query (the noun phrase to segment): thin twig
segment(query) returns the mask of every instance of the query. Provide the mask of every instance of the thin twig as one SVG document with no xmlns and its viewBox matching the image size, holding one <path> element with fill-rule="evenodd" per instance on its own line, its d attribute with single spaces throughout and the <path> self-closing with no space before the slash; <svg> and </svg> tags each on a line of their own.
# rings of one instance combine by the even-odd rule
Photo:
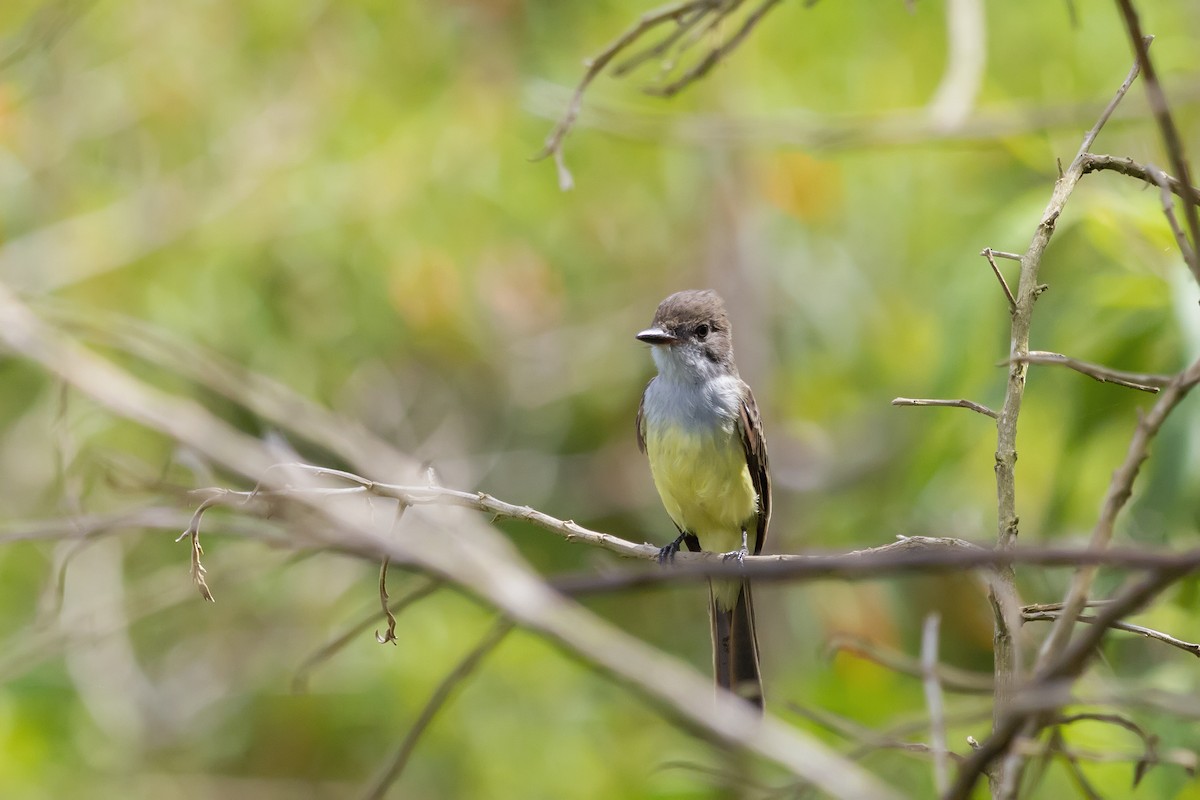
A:
<svg viewBox="0 0 1200 800">
<path fill-rule="evenodd" d="M 562 145 L 565 137 L 574 125 L 582 106 L 583 95 L 592 82 L 616 56 L 640 39 L 643 35 L 664 23 L 679 19 L 707 3 L 692 1 L 672 3 L 641 15 L 635 23 L 603 49 L 598 55 L 587 61 L 584 75 L 574 90 L 566 111 L 547 137 L 543 148 L 532 160 L 540 160 L 553 155 L 558 169 L 560 190 L 566 191 L 573 187 L 573 179 L 562 158 Z"/>
<path fill-rule="evenodd" d="M 387 621 L 387 627 L 385 633 L 381 635 L 377 630 L 375 634 L 377 641 L 382 644 L 389 643 L 396 644 L 396 619 L 388 604 L 389 597 L 386 586 L 387 573 L 390 560 L 386 555 L 381 562 L 379 577 L 379 598 L 382 611 Z M 397 504 L 392 525 L 392 531 L 394 535 L 403 517 L 409 506 L 401 502 Z"/>
<path fill-rule="evenodd" d="M 389 597 L 386 587 L 387 570 L 391 560 L 385 555 L 381 561 L 378 582 L 379 601 L 387 622 L 387 627 L 384 635 L 375 630 L 375 636 L 378 643 L 383 644 L 389 643 L 396 644 L 395 628 L 396 624 L 396 619 L 389 607 Z"/>
<path fill-rule="evenodd" d="M 205 576 L 206 570 L 202 564 L 201 559 L 203 552 L 199 539 L 199 531 L 200 523 L 205 511 L 220 501 L 218 496 L 213 496 L 200 503 L 195 511 L 187 528 L 175 541 L 178 542 L 187 536 L 190 540 L 191 548 L 190 568 L 192 579 L 204 600 L 211 602 L 216 602 L 206 582 Z"/>
<path fill-rule="evenodd" d="M 1063 607 L 1063 602 L 1046 603 L 1030 604 L 1021 607 L 1022 614 L 1031 613 L 1037 613 L 1051 611 L 1061 611 Z M 1085 602 L 1084 607 L 1089 608 L 1105 606 L 1113 601 L 1109 599 L 1101 599 L 1099 600 L 1089 600 Z"/>
<path fill-rule="evenodd" d="M 1133 788 L 1137 787 L 1151 766 L 1162 763 L 1158 750 L 1158 737 L 1150 733 L 1127 716 L 1115 713 L 1082 712 L 1074 714 L 1061 716 L 1052 723 L 1059 726 L 1081 721 L 1093 721 L 1120 727 L 1137 735 L 1143 744 L 1143 753 L 1136 763 L 1134 771 Z M 1195 764 L 1195 757 L 1193 753 L 1192 764 Z"/>
<path fill-rule="evenodd" d="M 998 254 L 990 248 L 984 248 L 980 253 L 986 258 L 1001 286 L 1009 304 L 1010 313 L 1015 312 L 1016 306 L 1016 301 L 1008 284 L 1003 274 L 1000 270 L 995 261 L 994 257 Z M 1015 259 L 1019 261 L 1019 256 Z"/>
<path fill-rule="evenodd" d="M 693 28 L 700 20 L 705 18 L 707 9 L 703 6 L 694 7 L 692 15 L 676 19 L 677 24 L 674 30 L 655 45 L 640 52 L 632 55 L 614 66 L 611 71 L 612 77 L 622 77 L 648 61 L 662 56 L 684 35 Z"/>
<path fill-rule="evenodd" d="M 1139 179 L 1148 184 L 1157 186 L 1158 182 L 1152 174 L 1150 166 L 1141 164 L 1128 157 L 1122 158 L 1109 155 L 1087 153 L 1083 159 L 1083 174 L 1098 171 L 1114 171 L 1127 176 Z M 1185 185 L 1173 176 L 1163 175 L 1171 192 L 1190 204 L 1200 204 L 1200 188 L 1192 186 L 1185 191 Z"/>
<path fill-rule="evenodd" d="M 1200 658 L 1200 644 L 1184 641 L 1161 631 L 1125 622 L 1117 622 L 1109 626 L 1115 629 L 1126 631 L 1171 645 Z M 1061 609 L 1056 611 L 1023 611 L 1022 617 L 1026 621 L 1055 621 L 1062 617 Z M 1079 622 L 1091 624 L 1096 623 L 1096 617 L 1082 614 L 1075 618 Z"/>
<path fill-rule="evenodd" d="M 646 89 L 647 93 L 670 98 L 706 75 L 717 64 L 738 47 L 761 21 L 782 0 L 763 0 L 757 7 L 747 15 L 739 29 L 723 43 L 709 51 L 701 60 L 685 72 L 677 79 L 661 87 L 650 87 Z"/>
<path fill-rule="evenodd" d="M 1094 751 L 1068 747 L 1067 751 L 1077 760 L 1095 763 L 1121 763 L 1134 762 L 1136 771 L 1141 763 L 1145 762 L 1148 766 L 1167 765 L 1179 767 L 1186 771 L 1190 776 L 1195 777 L 1200 760 L 1194 752 L 1181 748 L 1172 748 L 1160 752 L 1156 751 L 1154 757 L 1147 762 L 1145 752 Z M 1047 744 L 1028 740 L 1014 741 L 1012 747 L 1024 757 L 1034 757 L 1046 754 Z"/>
<path fill-rule="evenodd" d="M 971 410 L 994 419 L 998 418 L 998 413 L 988 407 L 973 401 L 965 399 L 938 399 L 897 397 L 891 401 L 891 405 L 896 406 L 929 407 L 958 407 Z"/>
<path fill-rule="evenodd" d="M 1160 170 L 1152 165 L 1147 164 L 1147 168 L 1154 182 L 1160 188 L 1160 197 L 1165 218 L 1180 251 L 1189 267 L 1196 263 L 1196 254 L 1179 224 L 1175 212 L 1175 206 L 1167 176 Z M 1200 267 L 1194 267 L 1194 273 L 1200 281 Z"/>
<path fill-rule="evenodd" d="M 573 178 L 563 158 L 563 141 L 578 120 L 584 94 L 595 79 L 619 56 L 628 52 L 647 35 L 661 26 L 674 22 L 675 29 L 648 48 L 632 53 L 610 70 L 618 78 L 653 58 L 663 58 L 664 75 L 673 71 L 676 61 L 708 32 L 741 8 L 744 0 L 691 0 L 667 5 L 644 14 L 593 58 L 587 61 L 585 73 L 571 95 L 567 108 L 545 141 L 543 148 L 532 160 L 538 160 L 552 156 L 556 165 L 560 188 L 565 191 L 573 187 Z M 737 30 L 676 78 L 664 84 L 645 87 L 645 93 L 666 97 L 673 96 L 704 77 L 743 43 L 765 17 L 782 0 L 761 0 L 759 4 L 745 16 Z"/>
<path fill-rule="evenodd" d="M 925 697 L 930 716 L 931 745 L 934 759 L 933 766 L 936 791 L 940 795 L 944 793 L 948 785 L 948 752 L 942 692 L 937 669 L 938 661 L 938 636 L 940 617 L 937 613 L 930 613 L 926 618 L 923 627 L 921 651 L 921 659 Z"/>
<path fill-rule="evenodd" d="M 1146 59 L 1142 56 L 1148 49 L 1153 40 L 1152 35 L 1141 40 L 1141 50 L 1127 76 L 1112 99 L 1102 112 L 1096 123 L 1085 136 L 1078 151 L 1075 161 L 1079 161 L 1081 157 L 1088 153 L 1097 136 L 1109 119 L 1147 63 Z"/>
<path fill-rule="evenodd" d="M 1157 395 L 1161 388 L 1169 384 L 1174 376 L 1146 373 L 1138 373 L 1118 370 L 1079 360 L 1057 353 L 1046 351 L 1031 351 L 1021 356 L 1015 357 L 1009 361 L 1019 360 L 1029 364 L 1059 365 L 1066 367 L 1103 383 L 1109 383 Z"/>
<path fill-rule="evenodd" d="M 713 0 L 714 13 L 708 15 L 703 24 L 692 29 L 680 43 L 673 55 L 665 60 L 661 66 L 661 72 L 664 76 L 674 70 L 677 61 L 707 36 L 731 14 L 741 7 L 746 0 Z"/>
<path fill-rule="evenodd" d="M 495 623 L 474 649 L 441 681 L 386 766 L 363 794 L 364 800 L 381 800 L 402 773 L 420 738 L 436 715 L 446 703 L 454 689 L 473 673 L 491 651 L 495 649 L 513 628 L 514 624 L 505 618 Z"/>
<path fill-rule="evenodd" d="M 331 658 L 377 623 L 379 612 L 374 611 L 349 628 L 342 634 L 307 657 L 297 669 L 292 679 L 291 690 L 297 694 L 306 690 L 312 672 L 323 663 Z M 434 578 L 430 578 L 388 606 L 388 613 L 395 616 L 420 600 L 432 594 L 444 586 L 444 582 Z"/>
</svg>

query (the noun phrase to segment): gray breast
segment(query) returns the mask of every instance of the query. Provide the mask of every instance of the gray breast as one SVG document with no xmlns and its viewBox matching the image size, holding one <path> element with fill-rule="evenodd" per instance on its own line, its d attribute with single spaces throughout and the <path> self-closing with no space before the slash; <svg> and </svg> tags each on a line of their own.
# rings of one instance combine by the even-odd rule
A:
<svg viewBox="0 0 1200 800">
<path fill-rule="evenodd" d="M 696 432 L 719 431 L 728 434 L 733 432 L 735 420 L 738 416 L 741 395 L 739 378 L 724 376 L 697 383 L 673 381 L 660 374 L 648 385 L 644 405 L 644 413 L 650 425 L 666 425 Z"/>
</svg>

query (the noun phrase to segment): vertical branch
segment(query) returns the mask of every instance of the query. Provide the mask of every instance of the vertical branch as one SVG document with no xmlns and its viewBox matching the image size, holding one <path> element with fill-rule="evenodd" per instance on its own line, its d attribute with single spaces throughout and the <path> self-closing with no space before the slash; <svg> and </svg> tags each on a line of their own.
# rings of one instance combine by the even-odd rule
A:
<svg viewBox="0 0 1200 800">
<path fill-rule="evenodd" d="M 997 549 L 1006 550 L 1016 546 L 1019 521 L 1016 510 L 1015 475 L 1017 426 L 1027 377 L 1030 331 L 1035 300 L 1046 288 L 1038 279 L 1041 260 L 1055 230 L 1056 223 L 1083 172 L 1087 153 L 1098 134 L 1139 73 L 1140 60 L 1136 60 L 1120 87 L 1093 127 L 1085 136 L 1077 155 L 1056 182 L 1052 195 L 1026 252 L 1021 256 L 1019 280 L 1012 309 L 1008 381 L 1004 401 L 997 420 L 997 446 L 995 456 L 997 491 Z M 1010 565 L 997 566 L 989 592 L 994 615 L 994 661 L 995 685 L 993 727 L 998 728 L 1009 719 L 1015 688 L 1021 677 L 1021 662 L 1018 651 L 1019 612 L 1014 571 Z M 1012 786 L 1016 775 L 1002 775 L 992 784 L 993 797 L 1000 797 L 1005 784 Z M 1019 765 L 1011 762 L 1007 766 L 1019 773 Z"/>
</svg>

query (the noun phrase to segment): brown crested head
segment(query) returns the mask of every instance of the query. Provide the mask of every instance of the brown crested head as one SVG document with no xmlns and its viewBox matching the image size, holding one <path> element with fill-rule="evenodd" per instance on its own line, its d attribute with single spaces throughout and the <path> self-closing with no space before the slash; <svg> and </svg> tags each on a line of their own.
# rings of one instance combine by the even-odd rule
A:
<svg viewBox="0 0 1200 800">
<path fill-rule="evenodd" d="M 637 338 L 652 344 L 697 348 L 706 359 L 714 363 L 732 366 L 733 358 L 731 326 L 722 298 L 713 290 L 684 290 L 671 295 L 662 301 L 656 311 L 650 328 L 638 334 Z"/>
</svg>

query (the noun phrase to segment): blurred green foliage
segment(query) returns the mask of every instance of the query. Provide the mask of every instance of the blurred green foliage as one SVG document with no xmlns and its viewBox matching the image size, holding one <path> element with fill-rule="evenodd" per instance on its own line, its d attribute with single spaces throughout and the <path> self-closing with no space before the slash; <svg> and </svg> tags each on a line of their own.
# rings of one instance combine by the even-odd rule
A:
<svg viewBox="0 0 1200 800">
<path fill-rule="evenodd" d="M 667 292 L 708 285 L 726 295 L 737 332 L 739 362 L 764 411 L 778 498 L 769 551 L 864 548 L 906 533 L 994 538 L 993 426 L 963 410 L 891 408 L 893 396 L 964 397 L 999 406 L 1008 336 L 1006 305 L 979 249 L 1024 251 L 1056 177 L 1133 59 L 1115 11 L 1106 4 L 1023 2 L 987 6 L 987 64 L 977 103 L 1006 124 L 1003 134 L 888 142 L 885 115 L 923 107 L 945 70 L 945 11 L 938 3 L 786 2 L 710 77 L 669 103 L 639 95 L 655 67 L 624 81 L 598 79 L 565 149 L 578 188 L 560 193 L 550 163 L 531 163 L 581 65 L 647 7 L 640 2 L 562 3 L 545 0 L 114 2 L 8 0 L 0 19 L 0 279 L 43 307 L 133 317 L 271 376 L 435 464 L 445 485 L 482 490 L 636 540 L 665 541 L 672 532 L 633 441 L 632 419 L 651 361 L 632 337 Z M 298 559 L 222 533 L 215 515 L 208 535 L 210 581 L 221 602 L 204 606 L 187 580 L 185 548 L 161 530 L 128 530 L 90 545 L 19 541 L 0 548 L 0 793 L 4 798 L 350 797 L 389 755 L 439 680 L 486 629 L 490 613 L 445 590 L 401 616 L 399 647 L 376 647 L 368 634 L 317 671 L 306 694 L 288 688 L 303 659 L 375 606 L 374 568 L 326 555 Z M 716 793 L 706 774 L 675 762 L 721 766 L 720 758 L 622 690 L 533 636 L 514 632 L 430 727 L 394 797 L 697 798 Z M 1155 192 L 1116 174 L 1091 174 L 1074 193 L 1044 263 L 1033 346 L 1136 371 L 1174 371 L 1200 350 L 1195 289 L 1175 249 Z M 965 576 L 762 588 L 759 602 L 769 704 L 806 728 L 794 706 L 819 707 L 876 728 L 923 712 L 919 682 L 847 656 L 823 653 L 835 633 L 915 653 L 925 613 L 943 614 L 942 658 L 960 667 L 991 671 L 991 615 L 977 583 Z M 157 436 L 108 416 L 16 359 L 0 360 L 0 522 L 79 515 L 153 502 L 191 511 L 187 496 L 165 496 L 139 482 L 168 473 L 181 488 L 212 482 Z M 1033 369 L 1021 419 L 1018 497 L 1023 542 L 1080 540 L 1148 397 L 1047 367 Z M 1166 425 L 1120 531 L 1122 542 L 1194 547 L 1199 450 L 1192 399 Z M 1143 3 L 1144 25 L 1189 148 L 1200 153 L 1200 5 Z M 708 669 L 703 589 L 691 587 L 590 600 L 598 614 Z M 1114 633 L 1087 687 L 1114 681 L 1195 694 L 1200 675 L 1184 653 Z M 1166 165 L 1137 86 L 1095 149 Z M 533 562 L 548 572 L 596 569 L 603 556 L 514 523 L 503 527 Z M 1142 798 L 1198 797 L 1181 769 L 1158 767 L 1133 791 L 1128 763 L 1087 767 L 1094 782 Z M 195 397 L 249 431 L 267 433 L 262 421 L 159 367 L 105 349 L 143 377 Z M 1144 617 L 1186 640 L 1200 639 L 1193 585 L 1185 584 Z M 865 762 L 917 797 L 933 792 L 927 763 L 884 752 Z M 1129 733 L 1099 724 L 1065 732 L 1079 749 L 1138 751 Z M 1021 570 L 1021 591 L 1030 602 L 1060 599 L 1064 572 Z M 1200 748 L 1194 723 L 1144 714 L 1165 747 Z M 1074 791 L 1066 770 L 1051 767 L 1037 796 Z M 983 718 L 950 728 L 954 749 L 989 730 Z M 849 129 L 814 142 L 812 129 Z M 393 596 L 416 580 L 394 576 Z"/>
</svg>

